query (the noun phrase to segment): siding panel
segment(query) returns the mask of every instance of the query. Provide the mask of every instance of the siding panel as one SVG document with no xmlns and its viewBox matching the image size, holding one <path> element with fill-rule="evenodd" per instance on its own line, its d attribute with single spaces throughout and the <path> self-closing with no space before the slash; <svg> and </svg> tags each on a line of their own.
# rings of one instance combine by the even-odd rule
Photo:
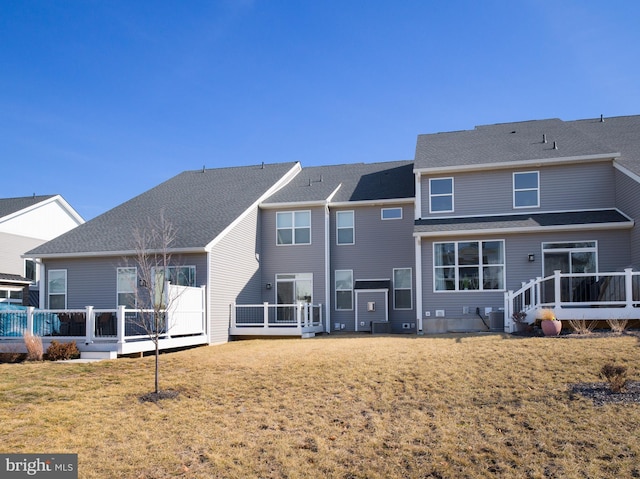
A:
<svg viewBox="0 0 640 479">
<path fill-rule="evenodd" d="M 337 323 L 345 324 L 345 330 L 355 330 L 355 311 L 335 311 L 335 270 L 353 270 L 354 280 L 371 279 L 387 279 L 393 281 L 393 268 L 412 268 L 412 310 L 393 310 L 393 288 L 389 292 L 389 318 L 394 332 L 403 332 L 402 323 L 416 323 L 415 302 L 415 270 L 413 228 L 413 203 L 402 204 L 403 216 L 401 220 L 381 220 L 381 206 L 368 206 L 348 207 L 332 210 L 330 235 L 331 247 L 331 328 Z M 355 245 L 336 245 L 336 211 L 353 210 L 355 219 Z"/>
<path fill-rule="evenodd" d="M 640 184 L 636 181 L 620 171 L 616 170 L 615 176 L 616 180 L 616 205 L 622 212 L 635 219 L 635 224 L 630 233 L 631 264 L 636 270 L 640 269 L 640 226 L 638 223 L 640 220 Z"/>
<path fill-rule="evenodd" d="M 542 242 L 561 242 L 595 240 L 598 246 L 598 270 L 603 272 L 612 271 L 619 271 L 628 266 L 630 261 L 629 236 L 628 230 L 617 230 L 613 231 L 590 231 L 547 234 L 513 235 L 492 235 L 490 239 L 505 239 L 506 287 L 509 291 L 521 288 L 522 283 L 543 275 Z M 426 321 L 436 321 L 435 310 L 445 310 L 445 318 L 461 318 L 474 316 L 477 307 L 483 312 L 485 307 L 496 309 L 503 307 L 504 292 L 473 292 L 469 291 L 451 292 L 435 292 L 433 284 L 433 241 L 424 239 L 421 244 L 423 276 L 423 310 L 431 313 L 430 318 L 425 318 Z M 455 237 L 456 241 L 485 239 L 476 237 Z M 535 253 L 535 262 L 528 262 L 528 253 Z M 469 314 L 462 313 L 464 306 L 469 308 Z M 448 241 L 445 237 L 436 241 Z"/>
<path fill-rule="evenodd" d="M 45 261 L 47 271 L 53 269 L 67 269 L 67 306 L 72 309 L 93 306 L 97 308 L 115 308 L 117 304 L 117 267 L 135 266 L 134 258 L 102 257 L 92 257 L 94 258 L 50 259 Z M 206 284 L 206 254 L 195 255 L 175 255 L 172 259 L 172 264 L 179 265 L 196 265 L 196 285 Z M 47 294 L 47 279 L 43 278 L 41 283 Z M 48 305 L 40 305 L 44 308 Z"/>
<path fill-rule="evenodd" d="M 576 165 L 545 166 L 538 168 L 529 168 L 459 173 L 450 176 L 454 176 L 454 213 L 429 214 L 429 177 L 423 176 L 421 180 L 422 200 L 422 217 L 447 216 L 473 216 L 478 215 L 520 213 L 531 211 L 558 211 L 611 208 L 615 206 L 614 170 L 610 161 Z M 513 208 L 513 173 L 523 171 L 540 171 L 540 208 Z M 443 177 L 448 175 L 439 175 L 434 177 Z"/>
<path fill-rule="evenodd" d="M 214 344 L 228 341 L 230 305 L 234 302 L 241 304 L 255 304 L 261 302 L 260 291 L 260 247 L 258 231 L 258 210 L 256 207 L 218 243 L 214 247 L 211 253 L 210 266 L 210 305 L 209 322 L 210 343 Z"/>
</svg>

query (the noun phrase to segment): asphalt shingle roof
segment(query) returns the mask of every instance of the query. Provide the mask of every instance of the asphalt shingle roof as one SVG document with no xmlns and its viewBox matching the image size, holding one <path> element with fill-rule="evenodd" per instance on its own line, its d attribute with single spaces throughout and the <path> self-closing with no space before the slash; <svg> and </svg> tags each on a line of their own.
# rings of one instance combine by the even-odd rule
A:
<svg viewBox="0 0 640 479">
<path fill-rule="evenodd" d="M 414 197 L 415 184 L 412 161 L 394 161 L 396 162 L 373 163 L 367 164 L 363 163 L 310 167 L 304 168 L 289 184 L 266 200 L 264 204 L 271 204 L 295 202 L 317 202 L 324 201 L 340 186 L 331 202 L 368 201 Z"/>
<path fill-rule="evenodd" d="M 0 218 L 7 216 L 37 204 L 51 198 L 56 195 L 42 195 L 38 196 L 34 195 L 35 196 L 11 198 L 0 198 Z"/>
<path fill-rule="evenodd" d="M 415 221 L 414 231 L 420 233 L 433 233 L 437 232 L 448 233 L 452 232 L 518 228 L 534 228 L 573 225 L 589 225 L 619 223 L 631 223 L 629 219 L 616 210 L 596 210 L 590 211 L 505 215 L 500 215 L 481 217 L 423 219 Z"/>
<path fill-rule="evenodd" d="M 622 165 L 639 176 L 640 174 L 640 115 L 628 116 L 604 118 L 602 122 L 600 118 L 594 119 L 577 120 L 569 123 L 570 125 L 593 138 L 611 146 L 621 153 L 621 157 L 616 162 Z"/>
<path fill-rule="evenodd" d="M 186 171 L 68 232 L 28 252 L 32 256 L 89 253 L 111 253 L 135 250 L 134 229 L 143 227 L 147 219 L 157 219 L 162 211 L 175 229 L 177 237 L 171 247 L 177 249 L 202 249 L 264 194 L 297 164 L 285 163 Z"/>
<path fill-rule="evenodd" d="M 620 151 L 573 127 L 570 123 L 555 119 L 540 120 L 479 126 L 472 130 L 420 135 L 418 137 L 415 158 L 415 169 L 441 168 L 493 164 L 531 160 L 546 160 L 550 159 L 613 154 Z M 542 140 L 546 137 L 546 143 Z"/>
</svg>

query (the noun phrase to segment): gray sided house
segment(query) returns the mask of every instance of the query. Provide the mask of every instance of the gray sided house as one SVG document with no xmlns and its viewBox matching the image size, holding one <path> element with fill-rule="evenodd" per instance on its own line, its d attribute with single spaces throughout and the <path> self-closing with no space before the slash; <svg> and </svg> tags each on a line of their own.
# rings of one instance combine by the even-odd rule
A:
<svg viewBox="0 0 640 479">
<path fill-rule="evenodd" d="M 626 268 L 639 266 L 638 228 L 635 223 L 640 207 L 638 139 L 640 131 L 639 116 L 613 119 L 566 122 L 557 119 L 482 126 L 470 131 L 422 135 L 418 137 L 415 161 L 416 185 L 416 213 L 414 235 L 417 239 L 416 262 L 419 272 L 419 314 L 422 331 L 432 332 L 482 328 L 488 312 L 502 309 L 505 303 L 504 291 L 521 289 L 523 283 L 535 278 L 553 275 L 555 270 L 575 274 L 622 271 Z"/>
<path fill-rule="evenodd" d="M 386 163 L 338 165 L 304 168 L 288 185 L 261 204 L 262 224 L 262 262 L 263 301 L 278 303 L 309 300 L 325 304 L 325 331 L 371 331 L 372 323 L 386 330 L 397 332 L 416 332 L 414 259 L 413 254 L 413 161 L 399 161 Z"/>
<path fill-rule="evenodd" d="M 162 214 L 176 230 L 176 239 L 170 246 L 179 282 L 187 286 L 206 286 L 208 322 L 206 332 L 209 344 L 228 341 L 229 304 L 234 301 L 260 301 L 262 292 L 259 264 L 259 222 L 258 205 L 290 180 L 301 169 L 298 163 L 277 164 L 187 171 L 134 198 L 69 232 L 28 252 L 31 256 L 41 258 L 43 266 L 42 277 L 47 278 L 41 291 L 40 307 L 52 309 L 79 309 L 91 306 L 98 308 L 113 308 L 126 303 L 129 292 L 124 285 L 132 282 L 120 281 L 135 263 L 136 246 L 134 232 L 136 228 L 143 228 L 149 220 L 157 220 Z"/>
<path fill-rule="evenodd" d="M 178 235 L 172 247 L 179 284 L 206 287 L 206 343 L 222 343 L 234 336 L 311 334 L 337 331 L 416 333 L 487 330 L 496 312 L 505 311 L 504 331 L 511 331 L 510 311 L 526 310 L 532 314 L 543 305 L 582 314 L 606 312 L 606 308 L 629 317 L 640 317 L 640 265 L 640 160 L 640 116 L 564 122 L 556 119 L 481 126 L 469 131 L 419 135 L 414 161 L 308 167 L 292 163 L 187 171 L 26 254 L 42 261 L 40 307 L 54 309 L 130 307 L 121 277 L 131 273 L 135 228 L 162 214 L 174 225 Z"/>
</svg>

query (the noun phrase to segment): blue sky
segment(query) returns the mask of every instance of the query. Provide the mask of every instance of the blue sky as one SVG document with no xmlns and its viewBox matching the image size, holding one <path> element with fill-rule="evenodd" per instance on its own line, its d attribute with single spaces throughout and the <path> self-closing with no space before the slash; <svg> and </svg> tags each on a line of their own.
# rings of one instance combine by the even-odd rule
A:
<svg viewBox="0 0 640 479">
<path fill-rule="evenodd" d="M 5 0 L 0 3 L 0 155 L 2 167 L 2 197 L 60 194 L 86 219 L 90 219 L 185 170 L 301 160 L 303 166 L 413 159 L 417 134 L 469 129 L 477 125 L 546 118 L 573 119 L 640 114 L 640 1 L 539 0 L 413 1 L 343 0 L 85 1 Z"/>
</svg>

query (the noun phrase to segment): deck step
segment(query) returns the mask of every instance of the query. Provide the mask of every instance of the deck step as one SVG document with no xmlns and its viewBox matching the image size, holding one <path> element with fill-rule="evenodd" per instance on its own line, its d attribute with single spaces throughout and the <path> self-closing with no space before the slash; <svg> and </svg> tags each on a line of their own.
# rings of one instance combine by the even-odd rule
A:
<svg viewBox="0 0 640 479">
<path fill-rule="evenodd" d="M 117 359 L 117 351 L 82 351 L 80 358 L 83 359 Z"/>
</svg>

